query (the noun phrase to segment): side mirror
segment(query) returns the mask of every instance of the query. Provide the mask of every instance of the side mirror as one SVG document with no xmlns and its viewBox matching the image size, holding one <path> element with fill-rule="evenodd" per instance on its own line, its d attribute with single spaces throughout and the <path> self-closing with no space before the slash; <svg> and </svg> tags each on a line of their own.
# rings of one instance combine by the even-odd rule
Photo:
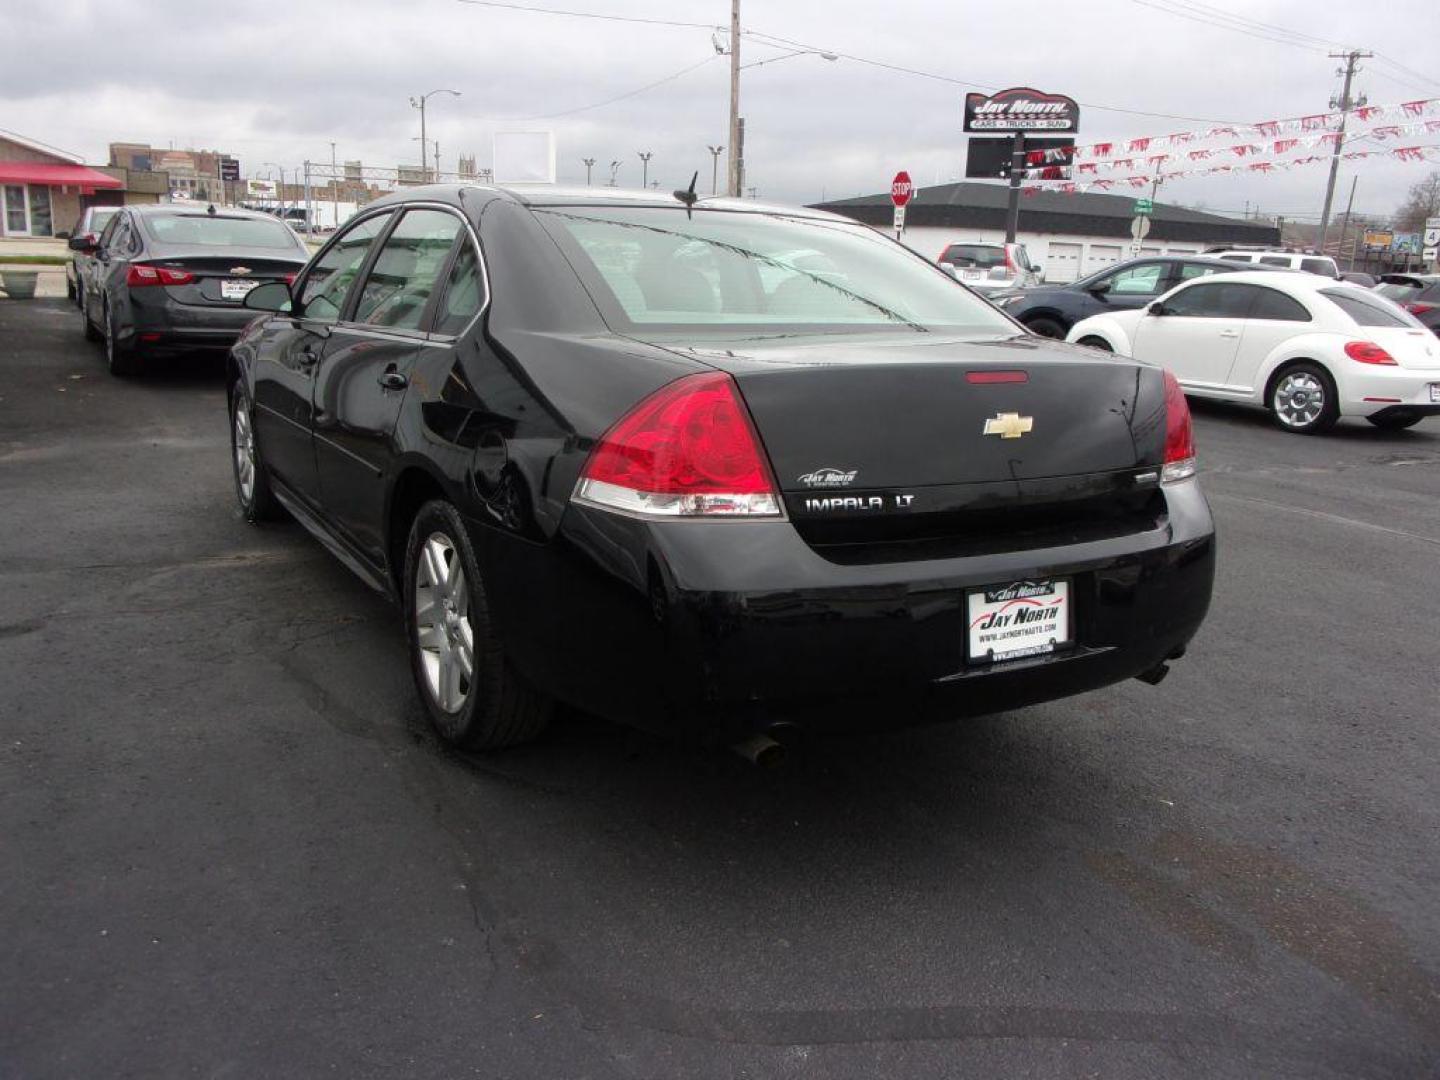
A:
<svg viewBox="0 0 1440 1080">
<path fill-rule="evenodd" d="M 1093 286 L 1087 290 L 1090 294 L 1098 299 L 1108 295 L 1111 290 L 1111 282 L 1101 282 Z"/>
<path fill-rule="evenodd" d="M 1146 309 L 1148 314 L 1154 316 L 1165 316 L 1167 312 L 1162 302 L 1158 301 L 1154 301 L 1148 305 Z"/>
<path fill-rule="evenodd" d="M 268 282 L 255 287 L 246 294 L 242 303 L 245 308 L 259 311 L 282 312 L 289 311 L 292 304 L 292 297 L 289 286 L 283 282 Z"/>
<path fill-rule="evenodd" d="M 97 250 L 96 237 L 92 234 L 84 234 L 79 236 L 73 236 L 67 241 L 67 245 L 70 250 L 88 254 Z"/>
</svg>

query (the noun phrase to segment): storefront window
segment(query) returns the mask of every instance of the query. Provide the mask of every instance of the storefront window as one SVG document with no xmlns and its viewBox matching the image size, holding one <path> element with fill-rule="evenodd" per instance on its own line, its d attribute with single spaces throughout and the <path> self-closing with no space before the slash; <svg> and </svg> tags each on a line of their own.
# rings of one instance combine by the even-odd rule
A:
<svg viewBox="0 0 1440 1080">
<path fill-rule="evenodd" d="M 53 236 L 53 228 L 50 191 L 48 187 L 40 185 L 29 185 L 30 229 L 31 236 Z"/>
<path fill-rule="evenodd" d="M 12 234 L 26 234 L 28 224 L 25 199 L 26 189 L 24 185 L 5 185 L 4 193 L 5 232 Z"/>
</svg>

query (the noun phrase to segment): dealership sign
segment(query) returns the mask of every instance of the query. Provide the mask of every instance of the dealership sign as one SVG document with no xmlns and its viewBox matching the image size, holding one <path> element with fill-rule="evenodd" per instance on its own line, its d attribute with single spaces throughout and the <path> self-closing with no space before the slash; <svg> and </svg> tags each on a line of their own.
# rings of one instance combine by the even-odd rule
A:
<svg viewBox="0 0 1440 1080">
<path fill-rule="evenodd" d="M 968 132 L 997 132 L 1020 133 L 1035 131 L 1058 133 L 1073 133 L 1078 131 L 1079 105 L 1069 96 L 1045 93 L 1027 87 L 1017 87 L 988 95 L 980 93 L 968 93 L 965 100 L 963 131 Z"/>
</svg>

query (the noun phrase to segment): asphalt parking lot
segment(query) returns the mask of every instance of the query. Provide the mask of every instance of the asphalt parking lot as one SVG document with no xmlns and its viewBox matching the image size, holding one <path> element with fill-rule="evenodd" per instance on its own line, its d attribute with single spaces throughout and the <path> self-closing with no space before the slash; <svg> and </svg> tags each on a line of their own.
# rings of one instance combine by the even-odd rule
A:
<svg viewBox="0 0 1440 1080">
<path fill-rule="evenodd" d="M 232 498 L 220 365 L 176 360 L 135 381 L 112 380 L 63 299 L 0 306 L 0 1077 L 480 1076 L 484 1077 L 1423 1076 L 1440 1062 L 1440 649 L 1440 420 L 1392 435 L 1349 421 L 1321 439 L 1283 436 L 1255 410 L 1196 404 L 1202 471 L 1222 535 L 1212 616 L 1187 656 L 1159 688 L 1135 683 L 976 722 L 806 744 L 773 773 L 571 715 L 534 746 L 486 758 L 457 757 L 435 744 L 415 703 L 397 615 L 296 526 L 246 527 Z"/>
</svg>

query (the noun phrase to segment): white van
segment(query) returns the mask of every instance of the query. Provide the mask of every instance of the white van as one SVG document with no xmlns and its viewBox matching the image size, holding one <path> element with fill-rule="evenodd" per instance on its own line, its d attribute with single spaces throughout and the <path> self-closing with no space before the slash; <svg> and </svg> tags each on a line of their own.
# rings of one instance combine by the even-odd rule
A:
<svg viewBox="0 0 1440 1080">
<path fill-rule="evenodd" d="M 1332 257 L 1309 253 L 1277 250 L 1212 248 L 1206 250 L 1205 255 L 1231 261 L 1279 267 L 1303 271 L 1334 279 L 1340 278 L 1338 267 Z"/>
</svg>

